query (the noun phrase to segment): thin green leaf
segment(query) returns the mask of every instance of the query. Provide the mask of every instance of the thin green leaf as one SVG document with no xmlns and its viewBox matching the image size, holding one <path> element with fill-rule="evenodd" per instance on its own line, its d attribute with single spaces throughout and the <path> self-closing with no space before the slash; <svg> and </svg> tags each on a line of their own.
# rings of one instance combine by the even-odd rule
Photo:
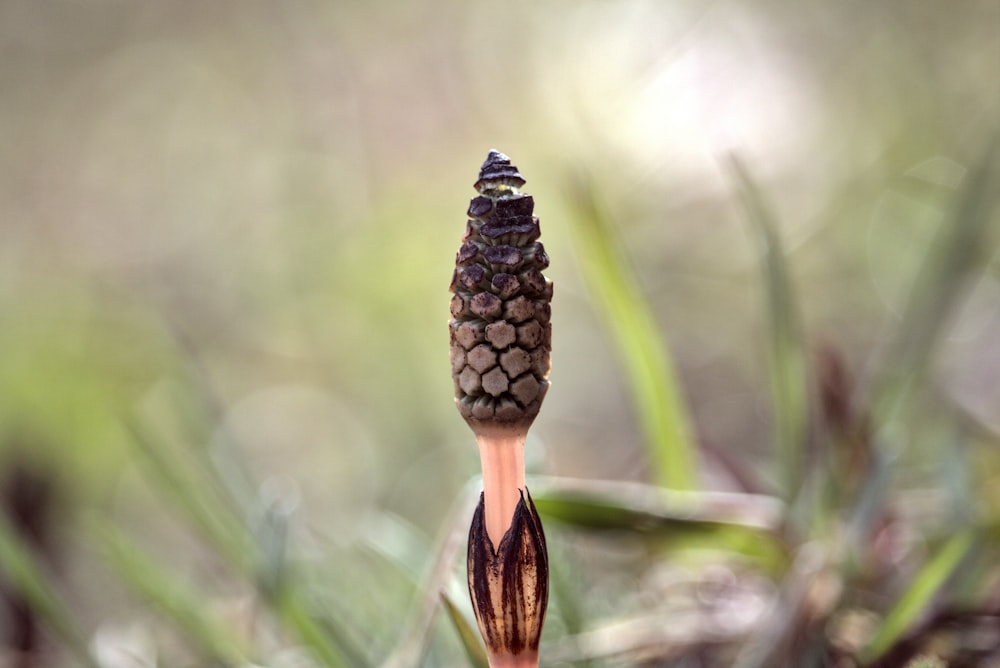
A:
<svg viewBox="0 0 1000 668">
<path fill-rule="evenodd" d="M 808 413 L 808 384 L 801 326 L 782 244 L 778 234 L 776 218 L 761 191 L 753 181 L 746 167 L 737 155 L 731 154 L 728 161 L 728 166 L 742 200 L 760 255 L 761 271 L 766 291 L 767 317 L 767 348 L 766 355 L 771 398 L 775 445 L 783 466 L 783 489 L 790 500 L 799 492 L 804 476 L 804 452 Z"/>
<path fill-rule="evenodd" d="M 778 531 L 785 505 L 777 498 L 761 495 L 714 492 L 678 492 L 640 483 L 590 480 L 535 476 L 529 481 L 535 503 L 541 513 L 579 526 L 611 529 L 656 530 L 658 525 L 681 526 L 729 524 L 767 531 Z"/>
<path fill-rule="evenodd" d="M 114 571 L 137 596 L 153 605 L 187 637 L 197 645 L 206 658 L 229 665 L 245 663 L 249 652 L 234 633 L 204 612 L 210 607 L 208 599 L 169 573 L 162 565 L 158 564 L 121 531 L 109 525 L 95 524 L 95 535 L 99 536 L 106 555 Z"/>
<path fill-rule="evenodd" d="M 974 533 L 970 528 L 953 535 L 937 554 L 914 578 L 903 595 L 884 620 L 861 655 L 862 663 L 866 664 L 876 659 L 889 649 L 905 632 L 927 607 L 956 570 L 974 545 Z"/>
<path fill-rule="evenodd" d="M 221 500 L 227 502 L 235 514 L 251 515 L 255 496 L 253 476 L 242 458 L 224 419 L 225 409 L 197 347 L 183 331 L 169 322 L 171 332 L 180 354 L 180 360 L 186 363 L 182 393 L 174 398 L 181 415 L 188 442 L 198 445 L 207 425 L 219 426 L 217 438 L 213 438 L 201 447 L 190 447 L 191 452 L 202 460 L 206 472 L 219 493 Z"/>
<path fill-rule="evenodd" d="M 423 580 L 410 620 L 401 634 L 399 644 L 383 664 L 381 668 L 406 668 L 422 663 L 436 625 L 441 607 L 442 595 L 455 588 L 454 565 L 467 543 L 468 529 L 468 519 L 472 514 L 480 494 L 480 485 L 477 479 L 468 485 L 455 501 L 449 514 L 450 520 L 445 523 L 446 531 L 439 540 L 431 570 Z M 384 546 L 378 550 L 389 556 Z"/>
<path fill-rule="evenodd" d="M 652 312 L 613 232 L 612 217 L 598 201 L 593 184 L 579 179 L 571 189 L 571 204 L 575 210 L 575 227 L 573 237 L 586 283 L 594 297 L 602 320 L 618 345 L 657 482 L 667 487 L 680 490 L 697 488 L 696 459 L 691 427 L 676 372 Z"/>
<path fill-rule="evenodd" d="M 85 636 L 69 613 L 66 605 L 55 592 L 32 551 L 19 536 L 4 514 L 0 512 L 0 569 L 12 590 L 18 592 L 29 606 L 38 614 L 74 655 L 79 663 L 90 668 L 100 668 L 89 650 Z"/>
<path fill-rule="evenodd" d="M 877 401 L 876 412 L 882 422 L 891 420 L 909 395 L 909 391 L 926 368 L 926 364 L 951 317 L 962 301 L 958 297 L 969 282 L 982 268 L 984 262 L 995 255 L 1000 237 L 997 233 L 996 218 L 1000 195 L 1000 132 L 988 142 L 978 163 L 966 174 L 952 209 L 937 234 L 910 292 L 910 299 L 889 348 L 885 354 L 873 393 Z"/>
<path fill-rule="evenodd" d="M 250 558 L 256 551 L 245 525 L 241 520 L 221 510 L 228 507 L 210 496 L 204 480 L 187 470 L 163 443 L 155 442 L 151 433 L 131 424 L 137 452 L 142 455 L 152 474 L 151 478 L 186 517 L 237 571 L 249 577 L 254 577 L 256 565 Z"/>
<path fill-rule="evenodd" d="M 260 516 L 256 532 L 256 542 L 261 553 L 260 565 L 257 578 L 257 587 L 267 601 L 277 600 L 286 595 L 289 575 L 288 562 L 288 540 L 292 516 L 294 512 L 294 501 L 282 493 L 275 493 L 273 497 L 266 500 Z"/>
<path fill-rule="evenodd" d="M 174 457 L 167 455 L 168 449 L 152 441 L 150 435 L 134 427 L 135 440 L 154 474 L 153 478 L 174 503 L 201 532 L 238 573 L 242 575 L 258 588 L 267 581 L 267 563 L 262 546 L 254 541 L 243 521 L 227 510 L 232 506 L 222 502 L 211 492 L 212 486 L 188 470 Z M 282 565 L 282 592 L 268 601 L 273 607 L 280 621 L 311 649 L 323 665 L 335 668 L 348 665 L 345 651 L 336 643 L 335 634 L 320 625 L 301 599 L 304 594 L 291 576 L 285 573 Z M 262 591 L 265 596 L 276 592 Z"/>
<path fill-rule="evenodd" d="M 786 549 L 779 530 L 784 506 L 778 499 L 758 495 L 702 492 L 676 492 L 649 485 L 601 481 L 580 481 L 552 478 L 536 478 L 530 481 L 534 503 L 542 515 L 577 527 L 595 530 L 629 531 L 665 540 L 668 547 L 679 549 L 718 549 L 746 555 L 772 571 L 787 562 Z"/>
<path fill-rule="evenodd" d="M 441 591 L 441 599 L 445 611 L 455 627 L 470 664 L 476 668 L 489 668 L 488 658 L 481 644 L 478 632 L 474 630 L 459 610 L 447 593 Z"/>
<path fill-rule="evenodd" d="M 583 599 L 585 592 L 581 590 L 582 573 L 574 547 L 567 542 L 549 539 L 547 546 L 550 564 L 558 564 L 559 568 L 550 568 L 550 604 L 554 605 L 562 622 L 566 635 L 573 636 L 583 632 L 586 625 L 585 605 Z"/>
<path fill-rule="evenodd" d="M 333 638 L 339 631 L 331 625 L 320 623 L 317 618 L 308 608 L 298 592 L 291 591 L 276 603 L 275 611 L 280 621 L 302 641 L 324 665 L 330 668 L 339 668 L 349 666 L 357 666 L 364 668 L 371 664 L 356 652 L 346 652 L 341 644 L 335 644 Z M 348 654 L 352 655 L 350 661 L 346 658 Z"/>
</svg>

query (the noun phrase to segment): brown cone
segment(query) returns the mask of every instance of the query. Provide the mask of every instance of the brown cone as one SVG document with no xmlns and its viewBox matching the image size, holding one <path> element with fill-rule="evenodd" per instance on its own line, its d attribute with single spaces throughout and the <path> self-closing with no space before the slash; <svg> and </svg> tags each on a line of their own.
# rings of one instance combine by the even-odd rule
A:
<svg viewBox="0 0 1000 668">
<path fill-rule="evenodd" d="M 537 414 L 549 386 L 552 284 L 542 273 L 550 261 L 539 239 L 540 231 L 532 197 L 517 190 L 526 182 L 507 156 L 491 150 L 474 185 L 481 195 L 470 200 L 467 229 L 456 258 L 456 266 L 450 288 L 452 294 L 450 327 L 451 359 L 457 407 L 475 431 L 512 428 L 527 429 Z"/>
</svg>

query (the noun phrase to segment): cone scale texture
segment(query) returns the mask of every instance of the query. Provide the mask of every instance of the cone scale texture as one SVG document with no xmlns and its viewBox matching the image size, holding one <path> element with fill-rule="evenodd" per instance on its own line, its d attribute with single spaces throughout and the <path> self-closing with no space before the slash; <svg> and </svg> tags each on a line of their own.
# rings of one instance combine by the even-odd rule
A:
<svg viewBox="0 0 1000 668">
<path fill-rule="evenodd" d="M 550 263 L 541 241 L 538 218 L 533 215 L 534 198 L 517 190 L 526 182 L 504 154 L 491 150 L 475 185 L 480 194 L 470 202 L 465 236 L 456 257 L 456 266 L 451 285 L 452 290 L 450 332 L 452 371 L 458 410 L 475 431 L 477 427 L 526 431 L 537 414 L 548 388 L 551 342 L 550 305 L 553 284 L 541 273 Z"/>
</svg>

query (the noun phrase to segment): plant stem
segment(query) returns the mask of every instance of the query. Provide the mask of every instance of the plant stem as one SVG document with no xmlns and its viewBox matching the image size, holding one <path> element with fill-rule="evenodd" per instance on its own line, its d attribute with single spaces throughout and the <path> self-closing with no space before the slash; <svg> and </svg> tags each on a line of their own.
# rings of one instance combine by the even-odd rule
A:
<svg viewBox="0 0 1000 668">
<path fill-rule="evenodd" d="M 522 497 L 521 492 L 526 488 L 524 458 L 525 433 L 521 430 L 499 429 L 486 429 L 477 434 L 483 475 L 485 522 L 488 535 L 495 549 L 499 547 L 500 541 L 509 528 L 516 508 Z"/>
<path fill-rule="evenodd" d="M 539 664 L 538 652 L 528 651 L 515 656 L 506 655 L 502 656 L 489 656 L 489 662 L 490 668 L 538 668 Z"/>
</svg>

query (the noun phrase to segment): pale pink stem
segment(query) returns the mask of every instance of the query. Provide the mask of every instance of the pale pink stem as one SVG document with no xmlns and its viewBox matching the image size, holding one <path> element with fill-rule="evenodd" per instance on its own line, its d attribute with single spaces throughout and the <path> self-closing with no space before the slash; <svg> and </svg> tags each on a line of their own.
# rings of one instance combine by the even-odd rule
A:
<svg viewBox="0 0 1000 668">
<path fill-rule="evenodd" d="M 492 655 L 488 656 L 490 668 L 538 668 L 539 664 L 538 652 L 527 651 L 515 656 L 506 655 L 500 656 Z"/>
<path fill-rule="evenodd" d="M 483 475 L 485 521 L 487 533 L 496 550 L 502 538 L 510 527 L 516 507 L 521 499 L 521 491 L 525 489 L 524 447 L 526 434 L 520 432 L 491 430 L 477 435 Z M 530 664 L 513 663 L 502 665 L 514 667 Z"/>
</svg>

